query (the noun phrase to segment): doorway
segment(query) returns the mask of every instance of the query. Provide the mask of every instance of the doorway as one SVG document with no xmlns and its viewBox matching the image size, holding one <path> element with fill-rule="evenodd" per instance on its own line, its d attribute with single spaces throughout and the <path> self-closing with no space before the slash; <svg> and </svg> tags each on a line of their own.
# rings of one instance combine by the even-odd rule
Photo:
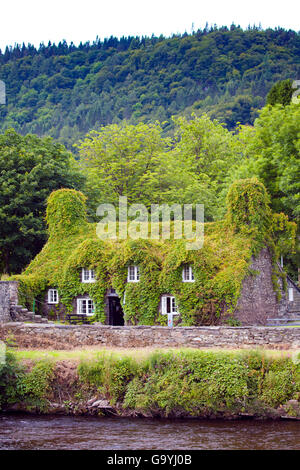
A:
<svg viewBox="0 0 300 470">
<path fill-rule="evenodd" d="M 109 307 L 109 325 L 118 326 L 124 326 L 124 314 L 121 305 L 119 297 L 115 296 L 110 296 L 108 297 Z"/>
</svg>

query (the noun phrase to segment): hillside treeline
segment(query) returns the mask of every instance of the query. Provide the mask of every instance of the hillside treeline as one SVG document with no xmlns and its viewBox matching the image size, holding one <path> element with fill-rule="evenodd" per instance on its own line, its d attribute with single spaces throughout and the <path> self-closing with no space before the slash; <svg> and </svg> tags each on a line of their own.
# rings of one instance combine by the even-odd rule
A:
<svg viewBox="0 0 300 470">
<path fill-rule="evenodd" d="M 110 124 L 118 124 L 125 120 L 132 123 L 161 121 L 165 135 L 173 128 L 172 116 L 206 112 L 212 119 L 217 118 L 226 124 L 228 129 L 233 129 L 238 121 L 243 124 L 253 124 L 259 110 L 265 103 L 266 96 L 275 81 L 289 78 L 293 80 L 300 76 L 300 33 L 279 28 L 263 30 L 254 26 L 245 30 L 233 25 L 229 27 L 212 27 L 196 31 L 191 34 L 174 35 L 170 37 L 133 37 L 111 38 L 77 45 L 63 41 L 58 44 L 41 44 L 39 48 L 29 45 L 17 45 L 6 49 L 0 53 L 0 79 L 6 83 L 7 105 L 0 107 L 0 132 L 12 127 L 22 134 L 32 133 L 42 136 L 49 135 L 69 147 L 91 130 Z"/>
</svg>

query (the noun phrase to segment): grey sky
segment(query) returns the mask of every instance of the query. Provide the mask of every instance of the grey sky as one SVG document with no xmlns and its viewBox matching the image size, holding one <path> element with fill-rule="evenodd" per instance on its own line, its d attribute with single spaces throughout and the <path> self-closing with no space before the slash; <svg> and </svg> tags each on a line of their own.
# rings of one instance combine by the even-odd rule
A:
<svg viewBox="0 0 300 470">
<path fill-rule="evenodd" d="M 0 47 L 3 51 L 6 45 L 12 45 L 16 43 L 29 42 L 37 46 L 41 43 L 56 42 L 65 39 L 68 43 L 72 41 L 77 44 L 81 41 L 93 41 L 97 36 L 102 39 L 111 36 L 145 35 L 149 36 L 163 34 L 167 37 L 173 33 L 191 32 L 193 25 L 195 30 L 200 27 L 204 27 L 205 23 L 221 25 L 229 25 L 233 22 L 245 28 L 249 25 L 261 23 L 263 28 L 280 26 L 286 29 L 300 30 L 299 18 L 300 2 L 295 0 L 276 1 L 254 0 L 249 1 L 235 0 L 153 0 L 149 1 L 137 0 L 84 0 L 53 0 L 49 1 L 39 0 L 15 0 L 14 2 L 2 1 L 0 5 L 0 18 L 1 22 Z"/>
</svg>

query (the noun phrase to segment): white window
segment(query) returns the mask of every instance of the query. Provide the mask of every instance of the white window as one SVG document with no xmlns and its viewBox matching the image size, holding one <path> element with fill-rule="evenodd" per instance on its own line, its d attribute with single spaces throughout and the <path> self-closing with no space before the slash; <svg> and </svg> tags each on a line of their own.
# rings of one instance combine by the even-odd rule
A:
<svg viewBox="0 0 300 470">
<path fill-rule="evenodd" d="M 128 267 L 128 272 L 127 281 L 130 282 L 138 282 L 140 279 L 139 266 L 133 265 L 129 266 Z"/>
<path fill-rule="evenodd" d="M 86 283 L 95 282 L 95 273 L 93 269 L 89 269 L 83 268 L 82 271 L 82 282 Z"/>
<path fill-rule="evenodd" d="M 48 292 L 48 303 L 51 304 L 58 304 L 59 300 L 58 293 L 57 289 L 49 289 Z"/>
<path fill-rule="evenodd" d="M 291 301 L 291 303 L 294 299 L 293 292 L 293 288 L 289 288 L 288 290 L 289 296 L 289 301 Z"/>
<path fill-rule="evenodd" d="M 194 282 L 194 276 L 193 271 L 191 266 L 187 265 L 186 264 L 183 268 L 182 274 L 182 278 L 183 282 Z"/>
<path fill-rule="evenodd" d="M 81 298 L 77 299 L 77 314 L 93 315 L 94 311 L 94 303 L 92 299 L 88 298 Z"/>
<path fill-rule="evenodd" d="M 162 309 L 161 313 L 164 314 L 171 314 L 169 313 L 175 314 L 179 314 L 178 309 L 176 303 L 175 297 L 173 296 L 163 296 L 162 299 Z"/>
</svg>

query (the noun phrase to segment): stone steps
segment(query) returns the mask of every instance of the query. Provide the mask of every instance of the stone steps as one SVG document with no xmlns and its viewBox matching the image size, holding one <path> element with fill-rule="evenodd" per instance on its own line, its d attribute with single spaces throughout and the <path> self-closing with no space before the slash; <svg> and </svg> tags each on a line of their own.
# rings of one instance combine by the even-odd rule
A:
<svg viewBox="0 0 300 470">
<path fill-rule="evenodd" d="M 300 326 L 300 315 L 296 315 L 292 317 L 278 318 L 268 318 L 267 321 L 267 325 L 265 326 Z"/>
<path fill-rule="evenodd" d="M 300 308 L 291 308 L 293 309 L 288 309 L 287 314 L 290 316 L 295 316 L 295 317 L 299 315 L 300 315 Z"/>
<path fill-rule="evenodd" d="M 292 312 L 299 312 L 300 314 L 300 302 L 292 302 L 291 305 L 288 306 L 288 311 L 290 312 L 294 311 Z"/>
<path fill-rule="evenodd" d="M 11 305 L 11 316 L 14 322 L 15 321 L 23 321 L 21 322 L 29 321 L 37 323 L 48 323 L 48 322 L 47 318 L 41 316 L 30 311 L 26 308 L 21 305 Z"/>
</svg>

